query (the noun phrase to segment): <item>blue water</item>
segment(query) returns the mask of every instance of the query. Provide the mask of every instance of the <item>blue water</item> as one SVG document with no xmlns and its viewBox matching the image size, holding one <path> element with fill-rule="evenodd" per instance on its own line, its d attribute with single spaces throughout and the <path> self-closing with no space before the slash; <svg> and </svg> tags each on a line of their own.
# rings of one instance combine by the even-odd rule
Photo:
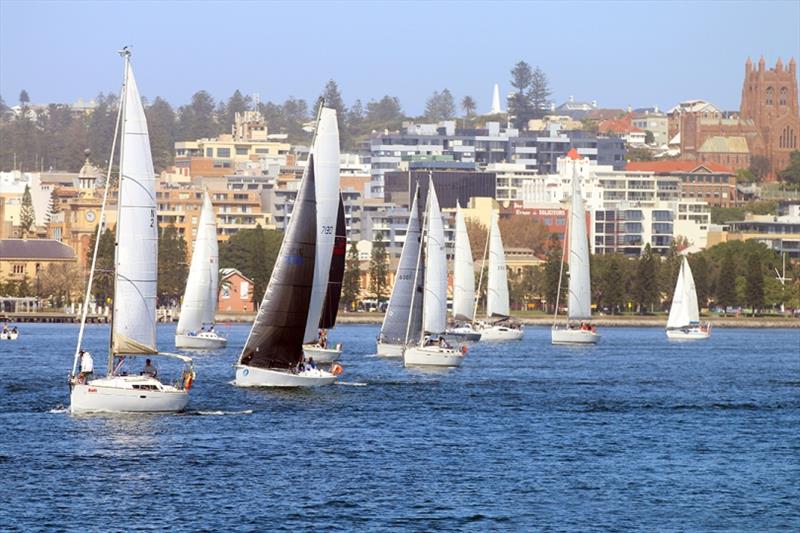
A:
<svg viewBox="0 0 800 533">
<path fill-rule="evenodd" d="M 232 365 L 247 335 L 247 326 L 230 326 L 230 346 L 219 353 L 196 356 L 198 377 L 187 413 L 178 415 L 72 417 L 63 409 L 68 403 L 66 380 L 78 327 L 73 325 L 25 325 L 19 342 L 0 342 L 0 466 L 0 530 L 114 530 L 317 531 L 584 530 L 798 530 L 800 526 L 800 330 L 716 329 L 710 342 L 669 343 L 661 329 L 605 329 L 602 344 L 589 350 L 550 346 L 547 328 L 527 328 L 524 342 L 474 346 L 462 367 L 441 375 L 404 370 L 399 362 L 372 357 L 376 326 L 337 327 L 330 340 L 346 342 L 344 384 L 308 391 L 251 390 L 232 387 Z M 88 326 L 87 344 L 103 367 L 106 326 Z M 159 326 L 160 347 L 171 350 L 174 325 Z"/>
</svg>

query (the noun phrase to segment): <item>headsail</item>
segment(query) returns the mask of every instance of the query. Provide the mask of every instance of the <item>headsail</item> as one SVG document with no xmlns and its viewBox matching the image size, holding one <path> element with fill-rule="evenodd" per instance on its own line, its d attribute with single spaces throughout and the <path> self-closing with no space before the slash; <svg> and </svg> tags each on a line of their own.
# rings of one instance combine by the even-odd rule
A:
<svg viewBox="0 0 800 533">
<path fill-rule="evenodd" d="M 218 265 L 218 247 L 215 215 L 209 194 L 205 192 L 192 256 L 192 259 L 176 333 L 180 335 L 190 332 L 197 332 L 203 326 L 213 325 L 215 320 L 219 272 Z"/>
<path fill-rule="evenodd" d="M 265 368 L 292 368 L 303 359 L 302 347 L 311 298 L 314 273 L 317 226 L 316 222 L 315 195 L 314 154 L 311 153 L 294 207 L 269 283 L 249 336 L 239 359 L 240 364 Z"/>
<path fill-rule="evenodd" d="M 156 354 L 156 307 L 158 228 L 155 190 L 156 186 L 146 119 L 140 96 L 129 61 L 126 76 L 127 82 L 122 104 L 123 108 L 122 138 L 116 235 L 115 280 L 112 344 L 112 354 Z"/>
<path fill-rule="evenodd" d="M 459 205 L 457 203 L 455 237 L 454 276 L 453 299 L 453 315 L 456 320 L 464 320 L 469 321 L 473 320 L 475 290 L 474 267 L 472 253 L 464 217 Z"/>
<path fill-rule="evenodd" d="M 415 275 L 418 263 L 421 269 L 420 255 L 421 251 L 421 207 L 419 203 L 419 185 L 417 185 L 413 199 L 405 238 L 391 296 L 379 336 L 380 342 L 391 344 L 403 344 L 410 319 L 412 325 L 408 334 L 408 339 L 417 339 L 420 334 L 420 323 L 422 304 L 422 293 L 419 288 L 423 284 L 424 275 Z M 417 280 L 417 289 L 414 284 L 415 276 Z M 411 310 L 412 301 L 415 308 Z"/>
<path fill-rule="evenodd" d="M 589 254 L 587 232 L 585 217 L 586 216 L 576 164 L 572 163 L 572 195 L 570 211 L 569 238 L 569 282 L 568 315 L 569 319 L 574 320 L 587 319 L 591 317 L 591 295 Z"/>
<path fill-rule="evenodd" d="M 313 165 L 314 175 L 316 207 L 316 248 L 313 287 L 304 338 L 305 343 L 316 341 L 325 298 L 328 291 L 328 280 L 333 252 L 340 194 L 339 155 L 339 137 L 336 113 L 334 109 L 322 107 L 317 122 L 315 139 L 311 151 L 314 155 L 313 160 L 309 157 L 308 166 Z"/>
<path fill-rule="evenodd" d="M 669 314 L 667 325 L 668 329 L 685 327 L 691 324 L 699 323 L 699 309 L 694 281 L 687 258 L 684 256 L 682 260 L 680 271 L 677 279 Z"/>
<path fill-rule="evenodd" d="M 444 230 L 442 216 L 434 185 L 431 179 L 428 191 L 428 201 L 426 243 L 425 254 L 425 270 L 423 308 L 423 328 L 425 332 L 436 334 L 442 333 L 446 330 L 447 298 L 447 266 Z"/>
<path fill-rule="evenodd" d="M 340 195 L 336 227 L 335 239 L 330 267 L 328 283 L 328 287 L 320 320 L 319 327 L 324 329 L 331 328 L 335 325 L 340 301 L 344 274 L 347 245 L 346 224 L 343 200 Z"/>
<path fill-rule="evenodd" d="M 499 229 L 497 212 L 492 214 L 490 229 L 489 256 L 487 295 L 487 317 L 506 317 L 510 316 L 509 296 L 506 263 L 502 240 Z"/>
</svg>

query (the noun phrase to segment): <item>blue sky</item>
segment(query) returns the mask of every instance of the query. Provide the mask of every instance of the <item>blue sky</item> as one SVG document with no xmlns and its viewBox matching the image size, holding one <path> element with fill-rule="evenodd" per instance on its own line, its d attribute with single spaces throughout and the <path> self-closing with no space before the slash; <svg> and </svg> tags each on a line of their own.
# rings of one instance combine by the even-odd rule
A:
<svg viewBox="0 0 800 533">
<path fill-rule="evenodd" d="M 9 105 L 15 103 L 21 89 L 27 89 L 34 103 L 68 102 L 119 89 L 122 64 L 114 50 L 132 44 L 134 66 L 141 92 L 150 99 L 160 95 L 176 106 L 187 102 L 196 90 L 205 89 L 217 99 L 228 97 L 235 89 L 260 94 L 261 100 L 282 101 L 290 95 L 314 101 L 329 78 L 335 78 L 348 105 L 358 98 L 364 101 L 387 94 L 398 96 L 407 114 L 421 114 L 426 98 L 435 90 L 449 88 L 459 101 L 467 93 L 476 100 L 480 111 L 488 111 L 493 83 L 499 82 L 503 93 L 510 91 L 510 69 L 519 59 L 541 67 L 547 74 L 557 104 L 572 96 L 585 102 L 596 98 L 602 107 L 651 106 L 669 107 L 686 98 L 705 98 L 726 109 L 738 109 L 745 59 L 763 54 L 769 65 L 794 55 L 800 61 L 800 1 L 742 2 L 437 2 L 144 2 L 49 2 L 0 0 L 0 94 Z"/>
</svg>

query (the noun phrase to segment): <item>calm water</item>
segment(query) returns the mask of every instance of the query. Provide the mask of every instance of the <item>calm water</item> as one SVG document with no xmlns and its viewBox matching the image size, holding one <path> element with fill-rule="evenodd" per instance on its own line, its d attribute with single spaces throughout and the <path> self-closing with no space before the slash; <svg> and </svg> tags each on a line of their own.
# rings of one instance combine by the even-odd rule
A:
<svg viewBox="0 0 800 533">
<path fill-rule="evenodd" d="M 800 330 L 716 330 L 709 343 L 668 343 L 661 329 L 605 329 L 602 344 L 592 350 L 550 346 L 547 328 L 527 328 L 524 342 L 474 346 L 462 367 L 446 374 L 426 374 L 404 370 L 399 362 L 372 358 L 376 326 L 337 327 L 331 340 L 346 342 L 344 384 L 312 391 L 245 390 L 231 386 L 232 366 L 249 328 L 229 326 L 230 346 L 219 353 L 196 356 L 198 377 L 187 413 L 179 415 L 73 417 L 64 411 L 69 396 L 65 380 L 78 327 L 70 325 L 24 325 L 19 342 L 0 342 L 0 466 L 0 530 L 300 530 L 596 530 L 637 528 L 647 530 L 787 530 L 800 528 Z M 88 343 L 98 367 L 103 365 L 106 327 L 88 326 Z M 159 327 L 162 350 L 172 349 L 173 325 Z"/>
</svg>

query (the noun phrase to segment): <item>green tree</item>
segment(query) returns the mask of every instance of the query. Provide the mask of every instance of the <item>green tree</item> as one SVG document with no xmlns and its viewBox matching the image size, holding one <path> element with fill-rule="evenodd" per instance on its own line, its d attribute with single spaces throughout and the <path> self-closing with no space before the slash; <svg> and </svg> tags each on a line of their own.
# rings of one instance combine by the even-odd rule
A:
<svg viewBox="0 0 800 533">
<path fill-rule="evenodd" d="M 707 307 L 710 294 L 710 289 L 709 285 L 708 272 L 709 268 L 708 263 L 704 255 L 695 255 L 689 257 L 689 261 L 695 283 L 695 287 L 699 306 L 701 309 Z"/>
<path fill-rule="evenodd" d="M 509 113 L 512 117 L 513 123 L 516 128 L 523 129 L 527 129 L 528 122 L 534 115 L 529 89 L 533 78 L 533 71 L 527 63 L 523 61 L 518 61 L 511 72 L 511 84 L 516 90 L 514 94 L 509 98 Z"/>
<path fill-rule="evenodd" d="M 781 181 L 785 184 L 795 187 L 800 187 L 800 151 L 796 150 L 792 152 L 791 151 L 789 163 L 785 169 L 781 170 L 778 174 Z"/>
<path fill-rule="evenodd" d="M 597 255 L 590 257 L 593 297 L 599 307 L 608 307 L 611 314 L 616 314 L 617 310 L 624 308 L 626 291 L 626 274 L 625 267 L 626 259 L 617 254 L 609 254 L 605 255 Z"/>
<path fill-rule="evenodd" d="M 101 93 L 95 99 L 96 105 L 89 119 L 87 136 L 88 146 L 92 154 L 104 161 L 106 167 L 109 163 L 109 159 L 113 142 L 117 116 L 118 100 L 117 96 L 112 94 L 106 96 Z M 113 156 L 113 160 L 118 163 L 118 156 L 121 143 L 117 143 Z"/>
<path fill-rule="evenodd" d="M 467 95 L 463 98 L 461 102 L 461 106 L 464 112 L 466 117 L 469 118 L 473 117 L 476 113 L 477 105 L 475 101 L 472 97 Z"/>
<path fill-rule="evenodd" d="M 220 268 L 235 268 L 252 280 L 254 284 L 252 298 L 253 303 L 258 306 L 262 299 L 271 275 L 281 245 L 283 233 L 273 230 L 265 230 L 259 224 L 254 229 L 239 231 L 220 245 Z"/>
<path fill-rule="evenodd" d="M 345 266 L 345 271 L 342 286 L 342 303 L 347 310 L 353 310 L 354 305 L 357 301 L 360 294 L 360 264 L 356 242 L 352 242 L 349 248 Z"/>
<path fill-rule="evenodd" d="M 750 169 L 739 169 L 735 172 L 737 177 L 736 180 L 737 183 L 744 183 L 748 184 L 756 181 L 756 177 Z"/>
<path fill-rule="evenodd" d="M 532 73 L 530 84 L 527 95 L 532 111 L 532 118 L 537 119 L 541 119 L 549 112 L 550 106 L 550 102 L 549 98 L 551 94 L 549 87 L 549 83 L 546 74 L 537 66 Z"/>
<path fill-rule="evenodd" d="M 160 97 L 156 97 L 152 104 L 145 109 L 154 168 L 159 172 L 174 164 L 174 150 L 176 138 L 176 121 L 175 114 L 169 103 Z"/>
<path fill-rule="evenodd" d="M 387 281 L 389 265 L 388 256 L 385 243 L 383 241 L 383 236 L 382 232 L 378 231 L 375 236 L 372 248 L 369 271 L 370 277 L 370 291 L 379 302 L 384 298 L 388 291 L 388 285 Z"/>
<path fill-rule="evenodd" d="M 764 276 L 760 257 L 755 252 L 748 257 L 746 276 L 746 302 L 751 308 L 753 317 L 764 305 Z"/>
<path fill-rule="evenodd" d="M 182 106 L 178 109 L 177 130 L 177 140 L 192 140 L 215 137 L 219 130 L 219 127 L 215 117 L 215 104 L 214 100 L 208 92 L 202 90 L 197 92 L 193 95 L 189 104 Z"/>
<path fill-rule="evenodd" d="M 351 140 L 355 137 L 364 133 L 365 111 L 361 100 L 357 99 L 346 113 L 347 117 L 346 123 Z"/>
<path fill-rule="evenodd" d="M 32 203 L 32 199 L 29 185 L 26 184 L 22 198 L 20 213 L 20 226 L 23 237 L 27 236 L 31 231 L 31 229 L 35 224 L 35 212 Z"/>
<path fill-rule="evenodd" d="M 563 276 L 561 275 L 562 263 L 562 245 L 557 236 L 552 236 L 551 244 L 547 252 L 544 269 L 545 290 L 544 295 L 549 313 L 556 313 L 556 302 L 558 299 L 560 305 L 566 305 L 564 299 L 566 292 L 568 273 L 567 265 L 563 263 Z M 561 294 L 559 298 L 559 280 L 560 276 L 562 280 Z"/>
<path fill-rule="evenodd" d="M 405 117 L 404 117 L 400 103 L 399 98 L 386 95 L 379 101 L 371 101 L 367 103 L 366 121 L 366 125 L 369 130 L 395 129 L 400 126 Z"/>
<path fill-rule="evenodd" d="M 728 253 L 723 259 L 716 284 L 715 303 L 723 309 L 723 313 L 729 307 L 735 306 L 738 300 L 736 290 L 736 268 L 732 253 Z"/>
<path fill-rule="evenodd" d="M 174 225 L 169 225 L 161 229 L 158 244 L 158 283 L 157 292 L 160 305 L 167 305 L 178 302 L 184 291 L 188 274 L 187 261 L 187 245 L 185 240 Z"/>
<path fill-rule="evenodd" d="M 759 181 L 763 180 L 770 172 L 770 163 L 768 158 L 764 156 L 758 155 L 752 155 L 749 169 L 756 178 Z"/>
<path fill-rule="evenodd" d="M 251 109 L 252 105 L 252 97 L 243 95 L 240 90 L 236 89 L 235 91 L 224 105 L 221 106 L 220 113 L 218 113 L 219 119 L 219 128 L 221 133 L 229 133 L 234 123 L 236 114 L 244 112 Z"/>
<path fill-rule="evenodd" d="M 115 252 L 115 237 L 114 232 L 111 228 L 106 228 L 101 235 L 92 290 L 92 294 L 97 304 L 104 305 L 113 298 L 114 284 Z M 87 251 L 86 262 L 87 267 L 91 268 L 92 260 L 96 239 L 96 231 L 93 231 Z"/>
<path fill-rule="evenodd" d="M 425 119 L 435 122 L 442 120 L 448 120 L 454 117 L 456 113 L 456 109 L 454 99 L 449 90 L 445 88 L 442 93 L 436 92 L 426 101 Z"/>
<path fill-rule="evenodd" d="M 645 130 L 645 143 L 649 145 L 654 145 L 655 143 L 655 137 L 652 131 L 648 130 Z"/>
<path fill-rule="evenodd" d="M 10 109 L 7 105 L 1 95 L 0 97 L 0 123 L 2 123 L 6 121 L 7 120 L 10 113 Z"/>
<path fill-rule="evenodd" d="M 19 101 L 20 105 L 23 109 L 26 108 L 30 101 L 30 98 L 27 91 L 24 88 L 20 93 L 19 97 Z"/>
<path fill-rule="evenodd" d="M 633 286 L 633 296 L 641 314 L 658 303 L 660 299 L 657 275 L 658 277 L 656 259 L 648 242 L 645 246 L 642 256 L 639 259 Z"/>
</svg>

